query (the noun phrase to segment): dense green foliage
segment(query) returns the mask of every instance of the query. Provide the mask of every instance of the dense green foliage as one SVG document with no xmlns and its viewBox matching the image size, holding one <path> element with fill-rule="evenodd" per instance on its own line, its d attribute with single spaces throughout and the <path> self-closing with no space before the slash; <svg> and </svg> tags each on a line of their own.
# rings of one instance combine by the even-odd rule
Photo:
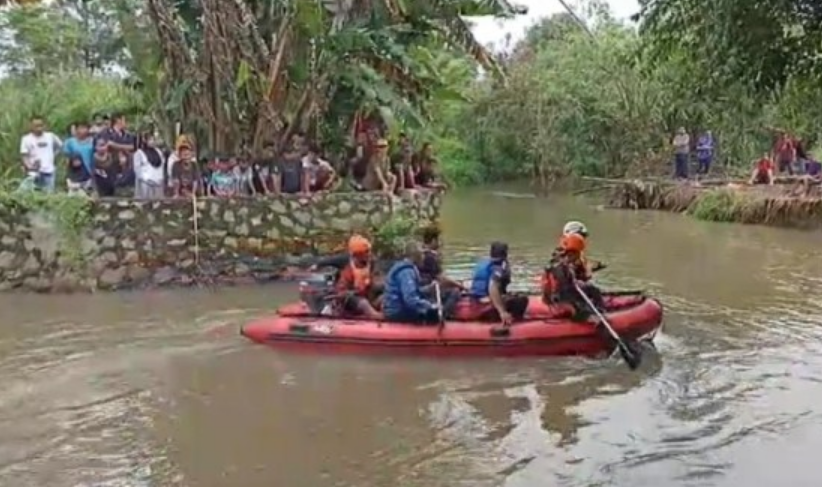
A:
<svg viewBox="0 0 822 487">
<path fill-rule="evenodd" d="M 770 92 L 784 86 L 793 76 L 818 77 L 822 74 L 822 59 L 819 55 L 822 44 L 822 3 L 815 0 L 641 0 L 642 12 L 637 16 L 640 22 L 647 52 L 656 59 L 665 59 L 673 53 L 686 55 L 691 62 L 707 63 L 711 69 L 710 84 L 723 84 L 730 80 L 743 83 L 759 92 Z"/>
<path fill-rule="evenodd" d="M 245 0 L 227 3 L 214 0 L 69 0 L 42 2 L 34 1 L 0 10 L 0 28 L 4 32 L 0 60 L 14 79 L 5 82 L 7 91 L 48 88 L 53 81 L 80 72 L 87 76 L 120 78 L 133 89 L 123 91 L 118 104 L 130 104 L 135 99 L 167 138 L 178 123 L 185 132 L 193 133 L 203 147 L 221 151 L 248 149 L 259 154 L 267 144 L 282 145 L 292 132 L 302 129 L 338 151 L 357 117 L 380 118 L 395 133 L 407 124 L 423 126 L 429 107 L 439 100 L 460 98 L 437 71 L 442 55 L 464 55 L 501 78 L 498 62 L 473 38 L 462 15 L 514 15 L 518 10 L 505 0 L 418 1 L 384 0 L 318 1 L 286 0 Z M 80 106 L 81 93 L 60 91 L 68 104 Z M 16 137 L 26 125 L 17 123 L 4 132 Z M 63 123 L 44 113 L 52 125 Z M 24 118 L 32 111 L 20 106 Z M 12 97 L 11 109 L 18 109 Z"/>
<path fill-rule="evenodd" d="M 648 38 L 600 13 L 587 33 L 569 15 L 557 15 L 535 26 L 505 60 L 511 81 L 504 87 L 488 81 L 474 81 L 469 75 L 461 78 L 471 101 L 444 103 L 438 114 L 436 132 L 444 165 L 454 177 L 471 182 L 545 173 L 547 180 L 566 175 L 617 176 L 628 174 L 670 174 L 670 140 L 677 127 L 684 125 L 691 133 L 711 129 L 718 143 L 718 162 L 731 170 L 747 171 L 751 160 L 769 150 L 775 128 L 783 128 L 806 139 L 815 139 L 819 133 L 818 114 L 822 112 L 822 90 L 812 76 L 789 76 L 782 87 L 769 94 L 751 89 L 745 78 L 717 82 L 711 65 L 681 51 L 671 51 L 666 58 L 646 54 Z"/>
<path fill-rule="evenodd" d="M 0 13 L 0 25 L 15 41 L 0 48 L 0 60 L 13 76 L 0 83 L 0 157 L 16 162 L 16 144 L 30 114 L 43 114 L 59 134 L 74 119 L 104 108 L 146 113 L 167 134 L 177 120 L 200 136 L 204 146 L 236 147 L 242 142 L 257 146 L 285 136 L 289 130 L 304 129 L 330 147 L 342 148 L 355 114 L 378 114 L 395 134 L 405 128 L 418 141 L 433 141 L 446 176 L 458 185 L 530 176 L 545 185 L 560 177 L 585 175 L 666 174 L 670 172 L 670 136 L 679 125 L 692 131 L 712 130 L 718 144 L 717 163 L 730 170 L 746 170 L 750 161 L 769 149 L 775 127 L 782 128 L 811 141 L 818 137 L 822 100 L 815 49 L 819 47 L 819 9 L 805 1 L 718 0 L 719 15 L 704 16 L 705 0 L 658 0 L 643 2 L 640 29 L 614 22 L 600 1 L 586 4 L 587 31 L 569 15 L 556 15 L 532 27 L 523 40 L 497 59 L 490 58 L 470 35 L 459 13 L 511 14 L 516 10 L 503 0 L 445 1 L 354 0 L 344 13 L 330 1 L 254 0 L 219 2 L 212 0 L 64 0 L 46 5 L 6 10 Z M 218 35 L 207 27 L 217 17 L 233 27 Z M 497 65 L 507 68 L 507 82 L 501 83 Z M 255 23 L 240 22 L 250 15 Z"/>
</svg>

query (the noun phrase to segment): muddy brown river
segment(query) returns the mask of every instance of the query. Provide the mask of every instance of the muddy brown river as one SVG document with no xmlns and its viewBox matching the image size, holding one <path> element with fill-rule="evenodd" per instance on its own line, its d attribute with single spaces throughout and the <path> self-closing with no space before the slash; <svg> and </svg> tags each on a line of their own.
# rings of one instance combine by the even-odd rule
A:
<svg viewBox="0 0 822 487">
<path fill-rule="evenodd" d="M 659 351 L 634 374 L 617 360 L 533 359 L 469 361 L 288 355 L 248 343 L 237 335 L 237 326 L 295 297 L 294 285 L 67 296 L 1 295 L 0 301 L 0 487 L 166 487 L 446 487 L 645 486 L 812 487 L 822 485 L 818 453 L 822 447 L 822 264 L 819 233 L 706 223 L 671 214 L 599 211 L 583 200 L 502 198 L 485 189 L 453 193 L 447 198 L 443 221 L 451 272 L 462 276 L 491 239 L 507 238 L 523 285 L 533 281 L 526 269 L 543 264 L 565 219 L 582 218 L 592 232 L 591 255 L 611 264 L 598 278 L 603 283 L 624 288 L 646 288 L 666 305 L 665 329 L 657 343 Z"/>
</svg>

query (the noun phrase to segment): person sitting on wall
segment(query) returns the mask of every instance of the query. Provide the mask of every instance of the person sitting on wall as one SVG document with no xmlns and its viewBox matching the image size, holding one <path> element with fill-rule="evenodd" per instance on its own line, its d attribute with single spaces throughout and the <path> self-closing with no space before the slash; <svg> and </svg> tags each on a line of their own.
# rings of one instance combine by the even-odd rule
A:
<svg viewBox="0 0 822 487">
<path fill-rule="evenodd" d="M 440 176 L 437 169 L 438 163 L 433 154 L 433 148 L 431 143 L 424 143 L 420 151 L 413 157 L 411 166 L 412 168 L 411 172 L 413 182 L 412 186 L 426 188 L 436 188 L 443 189 L 448 186 L 440 180 Z"/>
<path fill-rule="evenodd" d="M 66 182 L 68 194 L 73 194 L 90 195 L 93 189 L 93 182 L 92 177 L 85 163 L 82 155 L 77 153 L 70 153 L 68 156 L 68 162 L 66 174 Z"/>
<path fill-rule="evenodd" d="M 414 188 L 414 180 L 412 170 L 412 162 L 414 154 L 413 146 L 406 133 L 400 133 L 394 152 L 390 157 L 391 163 L 391 170 L 397 180 L 396 189 L 399 191 Z"/>
<path fill-rule="evenodd" d="M 805 172 L 806 176 L 810 178 L 815 180 L 819 180 L 822 175 L 822 165 L 814 156 L 809 156 L 806 160 L 805 168 Z"/>
<path fill-rule="evenodd" d="M 364 191 L 362 183 L 366 175 L 368 163 L 372 152 L 372 148 L 365 130 L 357 133 L 354 145 L 348 155 L 347 163 L 341 172 L 341 177 L 350 176 L 350 188 L 356 191 Z"/>
<path fill-rule="evenodd" d="M 385 290 L 383 298 L 383 311 L 385 318 L 390 321 L 420 324 L 434 324 L 439 322 L 439 306 L 433 301 L 426 298 L 422 288 L 422 283 L 419 268 L 422 264 L 423 256 L 423 249 L 419 242 L 411 241 L 406 244 L 404 251 L 405 258 L 394 264 L 387 274 L 385 281 Z"/>
<path fill-rule="evenodd" d="M 281 154 L 277 170 L 274 174 L 274 192 L 277 194 L 307 194 L 309 189 L 309 177 L 308 172 L 303 164 L 303 158 L 307 152 L 307 146 L 304 134 L 298 133 L 293 135 L 288 146 Z"/>
<path fill-rule="evenodd" d="M 753 172 L 749 182 L 752 185 L 774 185 L 774 171 L 775 167 L 773 162 L 770 158 L 768 153 L 765 153 L 755 164 Z"/>
<path fill-rule="evenodd" d="M 177 148 L 177 152 L 179 157 L 171 171 L 171 175 L 172 193 L 174 197 L 182 197 L 189 198 L 194 195 L 202 195 L 202 180 L 200 170 L 194 157 L 194 153 L 190 147 L 184 145 Z"/>
<path fill-rule="evenodd" d="M 388 142 L 384 139 L 378 139 L 367 166 L 366 175 L 362 182 L 363 186 L 366 191 L 381 191 L 387 193 L 393 193 L 397 182 L 396 176 L 390 172 L 388 150 Z"/>
<path fill-rule="evenodd" d="M 315 144 L 309 144 L 307 154 L 302 158 L 303 169 L 307 172 L 309 183 L 309 192 L 331 191 L 336 187 L 337 177 L 336 172 L 331 164 L 320 157 L 320 148 Z"/>
<path fill-rule="evenodd" d="M 93 181 L 93 185 L 99 197 L 114 197 L 116 188 L 115 182 L 119 167 L 119 165 L 115 163 L 113 154 L 109 152 L 108 148 L 104 140 L 95 140 L 95 151 L 93 155 L 93 172 L 92 177 Z"/>
<path fill-rule="evenodd" d="M 207 194 L 216 197 L 232 197 L 236 195 L 238 187 L 237 176 L 232 165 L 232 159 L 227 157 L 222 157 L 215 161 L 211 164 L 212 170 L 207 183 Z"/>
<path fill-rule="evenodd" d="M 799 196 L 809 197 L 813 195 L 815 189 L 819 187 L 820 182 L 822 182 L 822 164 L 812 156 L 808 155 L 804 163 L 805 174 L 803 175 L 799 184 L 799 192 L 794 195 Z"/>
<path fill-rule="evenodd" d="M 479 260 L 474 269 L 470 294 L 477 304 L 486 305 L 486 309 L 481 312 L 479 319 L 483 321 L 501 321 L 504 326 L 510 326 L 514 320 L 519 320 L 524 317 L 528 304 L 528 297 L 523 295 L 506 293 L 511 281 L 511 274 L 508 259 L 508 244 L 503 242 L 494 242 L 491 246 L 489 256 Z"/>
</svg>

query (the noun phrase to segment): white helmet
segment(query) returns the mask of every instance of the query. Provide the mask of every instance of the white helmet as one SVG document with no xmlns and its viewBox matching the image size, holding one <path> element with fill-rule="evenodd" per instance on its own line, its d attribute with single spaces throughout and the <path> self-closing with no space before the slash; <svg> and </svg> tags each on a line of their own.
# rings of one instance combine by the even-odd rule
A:
<svg viewBox="0 0 822 487">
<path fill-rule="evenodd" d="M 563 235 L 573 234 L 577 234 L 587 237 L 588 233 L 587 228 L 582 222 L 576 221 L 568 221 L 563 228 Z"/>
</svg>

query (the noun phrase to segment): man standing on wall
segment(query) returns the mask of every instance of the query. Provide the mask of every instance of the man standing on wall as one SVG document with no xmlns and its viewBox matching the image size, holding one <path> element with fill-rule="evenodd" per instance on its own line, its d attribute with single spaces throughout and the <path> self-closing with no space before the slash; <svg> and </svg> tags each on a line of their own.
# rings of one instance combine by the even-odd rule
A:
<svg viewBox="0 0 822 487">
<path fill-rule="evenodd" d="M 62 146 L 62 141 L 54 134 L 45 130 L 45 123 L 42 117 L 36 116 L 31 119 L 30 132 L 22 137 L 20 145 L 20 151 L 24 168 L 28 176 L 34 176 L 35 187 L 50 193 L 55 190 L 55 158 Z"/>
<path fill-rule="evenodd" d="M 104 140 L 107 144 L 109 152 L 116 156 L 120 153 L 125 153 L 130 156 L 136 149 L 136 137 L 127 131 L 126 119 L 124 115 L 118 113 L 111 116 L 111 126 L 103 130 L 97 135 L 97 139 Z"/>
<path fill-rule="evenodd" d="M 796 155 L 796 148 L 793 141 L 786 132 L 780 131 L 778 134 L 778 138 L 773 151 L 774 158 L 777 164 L 777 169 L 780 174 L 787 173 L 790 175 L 794 174 L 793 165 Z"/>
<path fill-rule="evenodd" d="M 680 127 L 677 131 L 672 142 L 675 154 L 674 175 L 675 179 L 687 180 L 689 176 L 690 138 L 684 127 Z"/>
</svg>

